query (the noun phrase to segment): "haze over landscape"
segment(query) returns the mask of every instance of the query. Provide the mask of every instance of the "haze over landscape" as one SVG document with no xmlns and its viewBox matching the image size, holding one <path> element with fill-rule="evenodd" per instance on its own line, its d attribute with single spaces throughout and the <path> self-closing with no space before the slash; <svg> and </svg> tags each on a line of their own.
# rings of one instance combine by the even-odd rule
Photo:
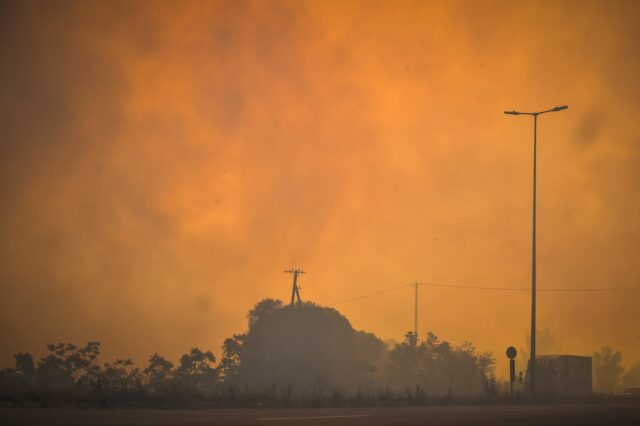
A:
<svg viewBox="0 0 640 426">
<path fill-rule="evenodd" d="M 569 111 L 540 117 L 538 131 L 538 285 L 540 289 L 628 288 L 640 286 L 640 79 L 640 4 L 634 1 L 484 2 L 424 2 L 258 2 L 3 2 L 0 6 L 0 54 L 6 66 L 0 67 L 0 300 L 0 365 L 9 366 L 18 350 L 43 355 L 46 342 L 101 340 L 106 358 L 128 356 L 140 363 L 157 351 L 174 360 L 194 345 L 218 352 L 224 339 L 246 329 L 246 312 L 266 296 L 288 301 L 292 285 L 283 268 L 302 266 L 301 299 L 326 305 L 413 282 L 525 289 L 531 285 L 531 119 L 505 116 L 503 110 L 538 110 L 567 103 Z M 419 332 L 432 331 L 457 345 L 468 339 L 498 357 L 498 372 L 504 374 L 506 346 L 525 346 L 530 324 L 530 293 L 427 287 L 421 287 Z M 538 328 L 552 330 L 563 353 L 588 354 L 606 345 L 623 351 L 625 366 L 640 360 L 640 321 L 637 291 L 539 292 Z M 409 288 L 335 306 L 357 328 L 397 342 L 413 327 L 413 290 Z"/>
</svg>

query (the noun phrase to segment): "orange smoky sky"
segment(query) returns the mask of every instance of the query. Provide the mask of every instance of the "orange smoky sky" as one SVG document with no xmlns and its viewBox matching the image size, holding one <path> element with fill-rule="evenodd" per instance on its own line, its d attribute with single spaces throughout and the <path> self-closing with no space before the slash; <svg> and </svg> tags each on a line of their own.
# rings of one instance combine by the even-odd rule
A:
<svg viewBox="0 0 640 426">
<path fill-rule="evenodd" d="M 540 117 L 538 129 L 538 288 L 640 287 L 640 3 L 633 1 L 404 1 L 2 2 L 0 7 L 0 362 L 8 365 L 18 350 L 42 355 L 46 342 L 101 340 L 105 357 L 130 356 L 140 364 L 156 351 L 173 360 L 194 346 L 218 351 L 223 339 L 246 329 L 245 311 L 265 296 L 289 300 L 291 277 L 282 270 L 293 265 L 308 271 L 301 278 L 301 297 L 324 305 L 416 281 L 527 289 L 531 284 L 532 118 L 503 115 L 504 109 L 538 110 L 568 103 L 569 110 Z M 419 332 L 432 331 L 457 345 L 469 339 L 481 350 L 493 350 L 501 366 L 505 346 L 524 347 L 530 324 L 530 293 L 425 287 L 420 290 Z M 556 334 L 563 353 L 587 354 L 607 344 L 622 351 L 626 364 L 640 360 L 640 291 L 539 293 L 538 327 Z M 397 341 L 413 326 L 413 289 L 407 288 L 336 306 L 357 327 Z"/>
</svg>

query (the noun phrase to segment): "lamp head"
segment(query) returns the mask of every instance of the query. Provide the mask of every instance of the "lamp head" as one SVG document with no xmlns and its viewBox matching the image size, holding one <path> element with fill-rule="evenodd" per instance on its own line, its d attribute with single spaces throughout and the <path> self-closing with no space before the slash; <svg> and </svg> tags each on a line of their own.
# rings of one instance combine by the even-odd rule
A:
<svg viewBox="0 0 640 426">
<path fill-rule="evenodd" d="M 567 104 L 562 106 L 557 106 L 552 109 L 552 111 L 556 112 L 557 111 L 563 110 L 568 108 Z"/>
<path fill-rule="evenodd" d="M 513 115 L 519 115 L 520 113 L 514 110 L 515 111 L 504 111 L 504 114 Z"/>
</svg>

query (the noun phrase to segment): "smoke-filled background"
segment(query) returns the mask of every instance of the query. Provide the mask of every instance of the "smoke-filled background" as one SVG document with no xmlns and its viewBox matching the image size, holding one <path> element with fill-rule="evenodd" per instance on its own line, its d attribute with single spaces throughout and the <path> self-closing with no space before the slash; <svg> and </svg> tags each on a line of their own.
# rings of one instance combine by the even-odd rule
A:
<svg viewBox="0 0 640 426">
<path fill-rule="evenodd" d="M 640 284 L 640 55 L 640 4 L 634 1 L 519 2 L 501 1 L 429 2 L 324 1 L 128 2 L 1 2 L 0 11 L 0 363 L 7 366 L 17 350 L 41 354 L 47 342 L 101 340 L 107 356 L 131 356 L 139 363 L 157 351 L 172 359 L 194 345 L 218 351 L 223 339 L 246 328 L 246 311 L 263 297 L 290 298 L 290 277 L 281 271 L 293 265 L 308 271 L 301 278 L 301 298 L 325 304 L 416 281 L 527 289 L 531 272 L 532 118 L 505 116 L 503 110 L 538 110 L 568 103 L 569 110 L 539 117 L 538 288 L 628 288 Z M 504 292 L 422 287 L 419 332 L 431 330 L 457 344 L 470 339 L 482 350 L 493 350 L 503 365 L 506 345 L 523 346 L 530 327 L 530 295 L 526 292 Z M 607 344 L 624 351 L 625 365 L 640 358 L 639 291 L 539 293 L 538 326 L 553 330 L 564 353 L 586 354 Z M 397 341 L 413 326 L 413 289 L 405 289 L 336 306 L 357 327 Z"/>
</svg>

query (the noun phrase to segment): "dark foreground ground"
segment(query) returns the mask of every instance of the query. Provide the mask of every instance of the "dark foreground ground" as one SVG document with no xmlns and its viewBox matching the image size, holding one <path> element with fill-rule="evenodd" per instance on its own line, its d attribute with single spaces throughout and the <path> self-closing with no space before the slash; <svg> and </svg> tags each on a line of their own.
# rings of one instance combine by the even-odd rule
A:
<svg viewBox="0 0 640 426">
<path fill-rule="evenodd" d="M 286 426 L 301 425 L 388 425 L 392 426 L 411 425 L 617 425 L 631 426 L 640 425 L 640 405 L 622 404 L 599 404 L 595 405 L 543 405 L 497 406 L 428 407 L 366 408 L 312 409 L 268 409 L 172 410 L 46 409 L 0 409 L 0 426 L 16 425 L 98 425 L 155 425 L 159 426 L 190 425 Z"/>
</svg>

